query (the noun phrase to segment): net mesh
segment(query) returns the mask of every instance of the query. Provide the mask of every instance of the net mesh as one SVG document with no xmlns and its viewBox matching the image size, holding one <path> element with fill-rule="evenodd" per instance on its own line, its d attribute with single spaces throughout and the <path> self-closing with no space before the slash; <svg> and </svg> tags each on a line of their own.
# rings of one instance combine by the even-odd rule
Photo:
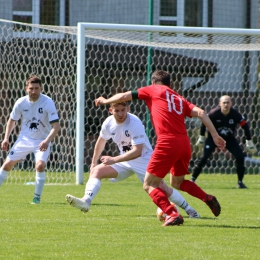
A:
<svg viewBox="0 0 260 260">
<path fill-rule="evenodd" d="M 217 105 L 220 96 L 226 94 L 231 96 L 235 107 L 245 116 L 251 127 L 252 138 L 257 147 L 259 142 L 259 107 L 258 84 L 259 36 L 247 34 L 242 35 L 205 33 L 190 33 L 155 31 L 92 30 L 85 30 L 86 47 L 85 58 L 86 63 L 85 86 L 85 93 L 86 101 L 85 105 L 84 154 L 84 170 L 88 171 L 93 153 L 94 146 L 99 134 L 101 124 L 109 114 L 106 107 L 95 108 L 93 102 L 95 98 L 101 96 L 109 97 L 115 93 L 133 90 L 148 84 L 149 73 L 157 69 L 162 69 L 171 73 L 175 90 L 190 101 L 208 111 Z M 24 88 L 26 78 L 32 74 L 39 75 L 43 82 L 43 92 L 54 100 L 60 116 L 61 132 L 54 140 L 47 168 L 47 183 L 75 183 L 76 107 L 76 93 L 77 27 L 48 26 L 19 23 L 4 20 L 0 20 L 0 55 L 1 127 L 1 136 L 3 141 L 6 124 L 15 101 L 20 97 L 25 95 Z M 234 158 L 227 152 L 220 152 L 216 151 L 203 170 L 208 173 L 235 173 Z M 7 183 L 34 182 L 34 159 L 32 155 L 28 155 L 26 159 L 18 164 L 9 175 Z M 131 112 L 140 117 L 146 127 L 148 135 L 154 147 L 156 140 L 155 133 L 149 122 L 145 105 L 140 101 L 131 102 Z M 199 133 L 200 121 L 193 119 L 187 119 L 186 123 L 193 150 L 190 168 L 202 152 L 195 146 Z M 258 152 L 254 156 L 246 155 L 247 173 L 259 173 Z M 108 142 L 103 154 L 115 156 L 119 153 L 114 143 Z M 243 129 L 237 128 L 237 138 L 243 148 L 245 141 Z M 15 141 L 19 133 L 18 125 L 10 138 L 10 146 Z M 7 152 L 1 151 L 1 165 L 7 156 Z"/>
</svg>

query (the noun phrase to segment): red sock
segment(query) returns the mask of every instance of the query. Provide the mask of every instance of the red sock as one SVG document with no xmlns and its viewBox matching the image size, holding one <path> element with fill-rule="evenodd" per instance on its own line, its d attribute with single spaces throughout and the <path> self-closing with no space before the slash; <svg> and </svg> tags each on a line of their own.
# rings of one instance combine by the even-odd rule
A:
<svg viewBox="0 0 260 260">
<path fill-rule="evenodd" d="M 195 183 L 188 180 L 184 180 L 181 184 L 180 186 L 180 190 L 181 190 L 188 193 L 189 194 L 205 202 L 206 200 L 206 196 L 207 194 L 198 186 Z"/>
<path fill-rule="evenodd" d="M 153 190 L 149 195 L 152 199 L 155 204 L 160 208 L 161 208 L 162 211 L 168 215 L 176 216 L 176 212 L 177 213 L 174 208 L 170 203 L 167 197 L 164 192 L 159 188 L 157 188 Z"/>
</svg>

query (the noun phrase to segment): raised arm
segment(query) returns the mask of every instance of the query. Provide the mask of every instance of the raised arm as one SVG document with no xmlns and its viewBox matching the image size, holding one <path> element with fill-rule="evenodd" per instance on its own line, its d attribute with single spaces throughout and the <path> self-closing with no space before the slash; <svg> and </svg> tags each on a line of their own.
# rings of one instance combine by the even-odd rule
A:
<svg viewBox="0 0 260 260">
<path fill-rule="evenodd" d="M 224 139 L 218 135 L 218 134 L 213 124 L 208 116 L 205 112 L 205 111 L 200 108 L 195 106 L 192 110 L 191 112 L 191 116 L 194 117 L 198 117 L 209 131 L 210 132 L 215 143 L 218 147 L 219 148 L 222 150 L 225 148 L 226 143 Z"/>
<path fill-rule="evenodd" d="M 114 103 L 118 103 L 130 100 L 132 100 L 132 95 L 131 91 L 128 91 L 124 93 L 120 93 L 116 94 L 113 96 L 107 99 L 106 99 L 102 97 L 97 98 L 95 101 L 95 105 L 98 106 L 101 104 L 105 105 L 108 104 Z"/>
</svg>

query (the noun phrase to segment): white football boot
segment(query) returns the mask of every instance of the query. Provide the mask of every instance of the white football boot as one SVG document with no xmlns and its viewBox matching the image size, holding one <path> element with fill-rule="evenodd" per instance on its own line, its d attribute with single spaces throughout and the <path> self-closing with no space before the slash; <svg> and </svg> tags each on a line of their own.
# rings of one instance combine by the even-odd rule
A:
<svg viewBox="0 0 260 260">
<path fill-rule="evenodd" d="M 85 213 L 89 211 L 90 205 L 89 203 L 84 200 L 80 198 L 74 197 L 73 195 L 67 194 L 66 197 L 67 202 L 72 206 L 77 208 L 81 210 L 81 211 Z"/>
<path fill-rule="evenodd" d="M 189 215 L 189 218 L 200 218 L 200 215 L 195 209 L 191 208 L 190 209 L 186 211 L 187 215 Z"/>
</svg>

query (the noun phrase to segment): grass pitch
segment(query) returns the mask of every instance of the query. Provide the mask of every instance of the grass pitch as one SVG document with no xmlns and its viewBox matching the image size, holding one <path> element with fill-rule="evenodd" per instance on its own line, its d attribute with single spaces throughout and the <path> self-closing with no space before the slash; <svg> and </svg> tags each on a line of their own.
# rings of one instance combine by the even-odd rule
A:
<svg viewBox="0 0 260 260">
<path fill-rule="evenodd" d="M 151 260 L 170 259 L 229 259 L 259 259 L 260 223 L 260 208 L 259 204 L 260 190 L 260 175 L 246 175 L 244 180 L 249 189 L 236 189 L 236 175 L 211 175 L 201 174 L 196 183 L 207 192 L 216 196 L 221 204 L 222 212 L 216 219 L 207 206 L 199 200 L 185 193 L 182 193 L 187 200 L 201 215 L 201 219 L 189 219 L 181 209 L 181 213 L 184 217 L 184 226 L 178 226 L 162 227 L 155 214 L 156 208 L 149 197 L 142 189 L 141 185 L 135 176 L 119 183 L 111 183 L 106 180 L 102 181 L 101 190 L 95 199 L 89 212 L 85 214 L 67 204 L 64 197 L 68 193 L 81 197 L 84 192 L 85 185 L 75 186 L 77 185 L 45 186 L 41 205 L 30 205 L 33 196 L 34 186 L 30 186 L 14 184 L 4 184 L 0 189 L 0 231 L 0 259 L 33 259 L 68 259 L 72 260 L 83 259 L 147 259 Z"/>
</svg>

